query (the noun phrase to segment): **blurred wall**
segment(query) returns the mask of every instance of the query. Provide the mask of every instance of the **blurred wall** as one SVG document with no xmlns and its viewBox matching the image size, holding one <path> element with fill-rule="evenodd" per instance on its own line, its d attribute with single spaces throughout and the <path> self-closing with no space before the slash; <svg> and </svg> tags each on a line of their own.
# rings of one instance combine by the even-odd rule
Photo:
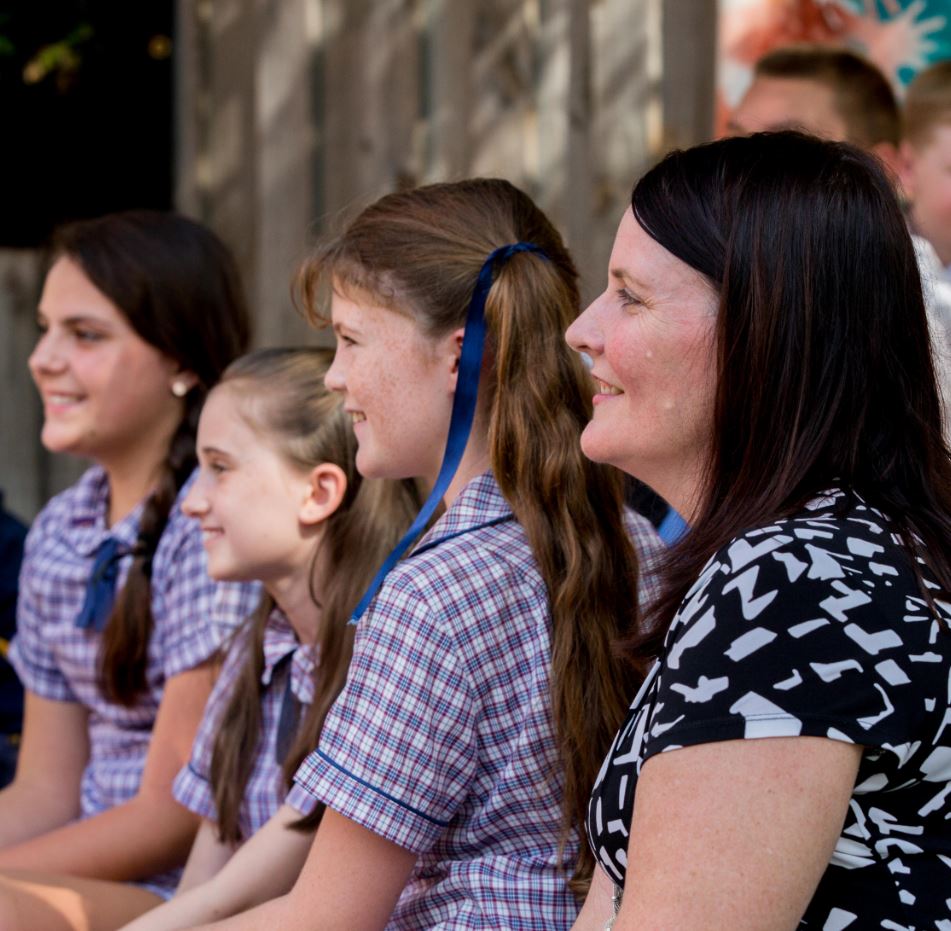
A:
<svg viewBox="0 0 951 931">
<path fill-rule="evenodd" d="M 176 201 L 178 208 L 210 224 L 236 252 L 251 296 L 259 346 L 328 340 L 305 326 L 290 306 L 289 282 L 310 241 L 380 195 L 399 187 L 478 174 L 505 176 L 533 195 L 563 231 L 580 268 L 585 299 L 601 290 L 613 236 L 635 178 L 667 148 L 704 141 L 711 133 L 717 0 L 233 0 L 177 0 L 175 37 Z M 37 253 L 0 251 L 0 375 L 4 392 L 0 421 L 0 483 L 11 509 L 29 520 L 48 497 L 74 479 L 82 464 L 47 455 L 39 445 L 40 407 L 26 372 L 41 271 Z"/>
</svg>

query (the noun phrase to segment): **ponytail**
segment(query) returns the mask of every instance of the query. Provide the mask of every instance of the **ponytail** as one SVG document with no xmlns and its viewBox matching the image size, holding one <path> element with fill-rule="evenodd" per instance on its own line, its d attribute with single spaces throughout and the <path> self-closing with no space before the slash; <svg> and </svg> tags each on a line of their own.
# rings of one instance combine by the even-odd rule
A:
<svg viewBox="0 0 951 931">
<path fill-rule="evenodd" d="M 562 336 L 578 303 L 570 268 L 528 253 L 511 258 L 498 274 L 487 303 L 487 315 L 494 338 L 495 361 L 489 432 L 490 454 L 495 477 L 526 535 L 549 594 L 551 609 L 551 693 L 556 736 L 564 772 L 563 830 L 582 829 L 599 766 L 625 716 L 634 672 L 615 657 L 613 642 L 637 625 L 637 555 L 624 527 L 622 476 L 617 470 L 591 462 L 582 454 L 578 437 L 590 418 L 590 380 L 577 354 L 568 348 Z M 582 843 L 571 887 L 577 894 L 585 893 L 595 864 L 588 845 Z"/>
</svg>

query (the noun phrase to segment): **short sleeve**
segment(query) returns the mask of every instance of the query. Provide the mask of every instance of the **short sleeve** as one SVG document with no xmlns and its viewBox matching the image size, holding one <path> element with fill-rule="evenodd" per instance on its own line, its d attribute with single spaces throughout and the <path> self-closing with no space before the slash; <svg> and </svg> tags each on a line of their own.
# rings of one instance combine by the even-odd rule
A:
<svg viewBox="0 0 951 931">
<path fill-rule="evenodd" d="M 884 546 L 846 533 L 814 535 L 810 540 L 779 533 L 767 538 L 738 539 L 714 559 L 676 617 L 660 669 L 655 700 L 646 735 L 644 757 L 677 747 L 722 740 L 784 736 L 820 736 L 891 751 L 901 759 L 910 734 L 927 738 L 929 708 L 941 707 L 948 679 L 928 642 L 934 628 L 922 601 L 906 596 L 917 589 L 909 565 L 894 545 Z"/>
<path fill-rule="evenodd" d="M 17 632 L 11 644 L 8 657 L 25 689 L 43 698 L 58 701 L 76 702 L 78 699 L 61 669 L 55 651 L 43 631 L 45 621 L 40 590 L 40 568 L 36 563 L 41 559 L 42 539 L 45 529 L 41 514 L 27 536 L 20 575 L 17 608 Z"/>
<path fill-rule="evenodd" d="M 229 631 L 233 631 L 254 608 L 259 598 L 259 586 L 245 583 L 216 582 L 210 578 L 198 522 L 183 516 L 176 505 L 156 554 L 153 576 L 153 612 L 156 634 L 160 637 L 163 673 L 166 679 L 199 665 L 214 655 Z"/>
<path fill-rule="evenodd" d="M 359 626 L 347 685 L 326 720 L 319 746 L 301 765 L 288 803 L 302 811 L 302 792 L 405 849 L 422 854 L 441 835 L 467 795 L 476 769 L 476 714 L 474 689 L 464 670 L 455 646 L 406 572 L 388 582 Z"/>
<path fill-rule="evenodd" d="M 215 741 L 223 714 L 231 698 L 239 674 L 245 651 L 249 646 L 247 637 L 239 635 L 233 640 L 205 707 L 188 762 L 177 775 L 173 783 L 173 795 L 180 804 L 194 813 L 211 821 L 217 821 L 217 812 L 211 780 L 211 764 Z"/>
</svg>

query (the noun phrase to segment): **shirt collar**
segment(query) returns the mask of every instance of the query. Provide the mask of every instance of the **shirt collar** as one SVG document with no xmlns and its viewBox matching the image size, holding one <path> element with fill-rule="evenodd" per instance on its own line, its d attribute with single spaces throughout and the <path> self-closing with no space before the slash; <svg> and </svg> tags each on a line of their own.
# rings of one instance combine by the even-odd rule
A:
<svg viewBox="0 0 951 931">
<path fill-rule="evenodd" d="M 412 552 L 416 554 L 431 548 L 448 539 L 488 525 L 514 519 L 511 507 L 503 495 L 492 473 L 486 472 L 471 480 L 462 490 L 450 507 L 427 532 Z"/>
<path fill-rule="evenodd" d="M 317 664 L 317 651 L 314 645 L 300 643 L 294 630 L 283 611 L 275 606 L 268 618 L 265 628 L 263 644 L 264 664 L 261 677 L 262 685 L 269 686 L 275 673 L 276 667 L 291 653 L 291 690 L 300 702 L 308 704 L 313 700 L 313 674 Z"/>
</svg>

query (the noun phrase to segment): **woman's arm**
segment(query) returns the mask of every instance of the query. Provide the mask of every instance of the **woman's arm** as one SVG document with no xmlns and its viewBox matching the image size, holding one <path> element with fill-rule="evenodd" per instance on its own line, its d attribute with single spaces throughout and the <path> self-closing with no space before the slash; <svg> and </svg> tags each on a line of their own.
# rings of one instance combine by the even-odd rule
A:
<svg viewBox="0 0 951 931">
<path fill-rule="evenodd" d="M 637 785 L 629 843 L 626 890 L 614 931 L 675 931 L 701 927 L 708 931 L 788 931 L 796 928 L 825 870 L 842 829 L 861 758 L 860 746 L 824 738 L 795 737 L 724 741 L 679 749 L 653 756 L 644 764 Z"/>
<path fill-rule="evenodd" d="M 132 799 L 109 810 L 0 850 L 0 869 L 35 870 L 122 881 L 142 878 L 180 865 L 186 858 L 198 824 L 198 817 L 176 803 L 171 794 L 172 781 L 189 756 L 190 747 L 212 684 L 212 666 L 211 661 L 168 679 L 155 723 L 139 789 Z"/>
<path fill-rule="evenodd" d="M 207 882 L 219 873 L 238 849 L 238 845 L 218 839 L 216 825 L 207 819 L 203 819 L 191 848 L 181 879 L 176 890 L 176 895 L 180 895 L 190 889 Z"/>
<path fill-rule="evenodd" d="M 80 812 L 80 788 L 82 775 L 89 756 L 87 709 L 79 703 L 45 699 L 27 690 L 25 700 L 23 733 L 14 781 L 0 793 L 0 859 L 6 848 L 60 827 L 77 818 Z"/>
<path fill-rule="evenodd" d="M 203 929 L 212 931 L 280 928 L 284 931 L 351 931 L 355 928 L 368 931 L 385 927 L 408 880 L 417 856 L 327 808 L 299 877 L 290 892 L 257 908 Z"/>
<path fill-rule="evenodd" d="M 578 918 L 572 927 L 572 931 L 603 931 L 614 913 L 613 908 L 614 884 L 599 867 L 595 866 L 590 889 Z"/>
<path fill-rule="evenodd" d="M 285 805 L 229 859 L 220 871 L 206 882 L 183 891 L 181 887 L 173 899 L 127 926 L 123 931 L 173 931 L 233 915 L 284 894 L 293 886 L 312 843 L 312 835 L 289 829 L 288 825 L 300 819 L 300 813 Z"/>
</svg>

